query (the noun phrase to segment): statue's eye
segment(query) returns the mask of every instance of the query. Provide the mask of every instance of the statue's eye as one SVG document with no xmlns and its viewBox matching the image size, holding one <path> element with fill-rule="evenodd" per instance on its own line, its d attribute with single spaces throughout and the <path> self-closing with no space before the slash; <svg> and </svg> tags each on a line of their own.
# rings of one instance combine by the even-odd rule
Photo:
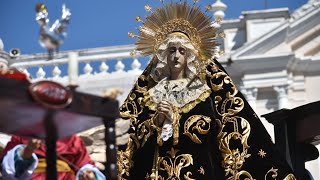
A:
<svg viewBox="0 0 320 180">
<path fill-rule="evenodd" d="M 186 51 L 186 49 L 182 47 L 180 47 L 179 50 L 180 54 L 184 55 Z"/>
<path fill-rule="evenodd" d="M 169 49 L 170 53 L 174 53 L 176 50 L 176 48 L 174 47 L 172 47 Z"/>
</svg>

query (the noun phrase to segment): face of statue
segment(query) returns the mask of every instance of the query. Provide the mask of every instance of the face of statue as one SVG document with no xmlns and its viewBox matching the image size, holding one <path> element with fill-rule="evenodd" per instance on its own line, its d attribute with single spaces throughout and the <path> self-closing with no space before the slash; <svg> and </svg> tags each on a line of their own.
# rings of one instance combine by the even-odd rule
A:
<svg viewBox="0 0 320 180">
<path fill-rule="evenodd" d="M 184 78 L 185 73 L 185 69 L 187 65 L 186 50 L 188 50 L 184 47 L 182 45 L 180 42 L 173 42 L 169 43 L 168 55 L 167 60 L 171 75 L 171 79 L 177 79 Z"/>
</svg>

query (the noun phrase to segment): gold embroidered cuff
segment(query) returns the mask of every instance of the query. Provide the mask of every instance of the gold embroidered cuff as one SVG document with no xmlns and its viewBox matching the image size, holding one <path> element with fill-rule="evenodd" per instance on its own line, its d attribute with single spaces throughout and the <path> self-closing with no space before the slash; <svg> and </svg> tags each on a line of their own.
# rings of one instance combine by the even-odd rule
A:
<svg viewBox="0 0 320 180">
<path fill-rule="evenodd" d="M 160 146 L 164 145 L 163 144 L 163 141 L 161 137 L 162 128 L 160 128 L 157 124 L 158 113 L 156 112 L 152 118 L 151 119 L 151 126 L 154 131 L 156 131 L 157 140 L 157 144 Z"/>
<path fill-rule="evenodd" d="M 178 141 L 179 137 L 179 121 L 181 117 L 180 112 L 179 114 L 179 109 L 176 107 L 174 107 L 173 110 L 174 115 L 173 118 L 173 145 L 177 145 L 179 140 Z"/>
</svg>

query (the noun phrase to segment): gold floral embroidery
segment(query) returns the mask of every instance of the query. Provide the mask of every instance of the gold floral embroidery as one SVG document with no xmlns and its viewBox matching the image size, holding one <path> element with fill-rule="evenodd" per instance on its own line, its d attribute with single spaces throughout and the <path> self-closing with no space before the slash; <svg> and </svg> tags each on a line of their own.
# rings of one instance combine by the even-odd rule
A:
<svg viewBox="0 0 320 180">
<path fill-rule="evenodd" d="M 148 172 L 145 177 L 145 179 L 150 179 L 150 176 Z"/>
<path fill-rule="evenodd" d="M 260 155 L 262 159 L 263 158 L 265 157 L 267 153 L 261 149 L 260 149 L 258 153 L 259 157 Z"/>
<path fill-rule="evenodd" d="M 133 150 L 133 146 L 132 141 L 130 138 L 127 147 L 125 151 L 118 151 L 117 154 L 117 158 L 118 176 L 121 178 L 119 179 L 124 179 L 122 178 L 124 175 L 129 176 L 129 170 L 133 163 L 132 160 Z"/>
<path fill-rule="evenodd" d="M 187 172 L 184 176 L 184 179 L 187 180 L 197 180 L 190 177 L 192 174 L 191 172 Z"/>
<path fill-rule="evenodd" d="M 181 117 L 180 112 L 178 108 L 174 108 L 173 111 L 174 111 L 173 126 L 173 145 L 177 145 L 179 141 L 179 129 L 180 125 L 179 121 Z"/>
<path fill-rule="evenodd" d="M 154 132 L 153 133 L 153 128 L 151 127 L 152 125 L 153 124 L 151 119 L 149 119 L 139 124 L 137 124 L 136 129 L 136 133 L 135 135 L 138 139 L 139 141 L 138 145 L 137 143 L 138 148 L 143 147 L 145 143 L 146 143 L 148 139 Z"/>
<path fill-rule="evenodd" d="M 266 178 L 271 174 L 271 177 L 274 179 L 276 179 L 278 175 L 277 170 L 278 172 L 278 169 L 274 169 L 273 166 L 265 175 L 265 180 L 266 180 L 270 178 Z"/>
<path fill-rule="evenodd" d="M 153 133 L 151 118 L 146 120 L 141 123 L 138 117 L 142 114 L 145 107 L 143 100 L 143 96 L 147 90 L 148 79 L 143 75 L 141 75 L 135 84 L 135 88 L 130 92 L 128 97 L 124 103 L 120 108 L 120 116 L 125 119 L 130 119 L 130 128 L 129 133 L 130 137 L 125 151 L 118 151 L 117 162 L 119 177 L 120 179 L 124 179 L 124 176 L 129 176 L 129 170 L 133 164 L 132 160 L 132 156 L 135 150 L 143 146 L 144 144 Z M 146 85 L 140 85 L 144 83 Z"/>
<path fill-rule="evenodd" d="M 293 174 L 289 174 L 282 180 L 296 180 L 295 176 Z"/>
<path fill-rule="evenodd" d="M 191 165 L 193 165 L 193 159 L 191 154 L 183 154 L 177 155 L 177 153 L 179 150 L 172 148 L 171 149 L 171 150 L 166 153 L 170 155 L 171 156 L 160 157 L 159 160 L 159 170 L 164 171 L 166 172 L 168 176 L 167 179 L 180 179 L 180 177 L 181 169 L 185 168 Z M 184 173 L 184 178 L 189 180 L 193 180 L 190 176 L 193 174 L 189 171 L 185 174 Z"/>
<path fill-rule="evenodd" d="M 217 137 L 219 148 L 222 154 L 223 160 L 222 164 L 225 170 L 227 179 L 238 179 L 241 175 L 249 179 L 253 179 L 250 173 L 241 169 L 246 159 L 252 155 L 247 153 L 250 146 L 247 144 L 251 129 L 250 124 L 246 119 L 238 115 L 244 108 L 244 101 L 242 98 L 237 96 L 238 90 L 234 83 L 228 75 L 216 65 L 212 63 L 211 68 L 213 73 L 208 75 L 210 79 L 210 85 L 215 95 L 214 99 L 215 105 L 215 113 L 217 113 L 217 117 L 216 121 L 218 126 L 218 135 Z M 236 147 L 230 148 L 231 141 L 241 142 L 243 148 Z M 227 91 L 223 94 L 221 90 Z"/>
<path fill-rule="evenodd" d="M 210 124 L 211 120 L 209 117 L 201 115 L 193 115 L 187 119 L 184 125 L 184 135 L 188 136 L 192 141 L 198 144 L 202 144 L 201 140 L 198 138 L 196 134 L 190 132 L 190 128 L 192 127 L 191 131 L 192 130 L 198 130 L 196 131 L 200 134 L 206 134 L 209 132 L 210 128 Z M 203 129 L 206 128 L 208 129 Z"/>
<path fill-rule="evenodd" d="M 220 129 L 219 128 L 218 140 L 220 140 L 219 145 L 220 150 L 224 159 L 223 164 L 224 167 L 226 172 L 226 177 L 230 172 L 232 176 L 236 176 L 240 169 L 241 171 L 242 166 L 245 161 L 245 159 L 251 156 L 250 154 L 247 154 L 249 147 L 247 143 L 247 140 L 250 134 L 250 125 L 247 120 L 244 119 L 240 117 L 234 117 L 232 118 L 224 118 L 223 120 L 224 124 L 221 123 L 220 120 L 217 120 L 217 123 Z M 231 149 L 230 148 L 230 140 L 236 141 L 240 141 L 242 145 L 242 151 L 240 152 L 239 148 Z M 234 131 L 228 134 L 222 130 L 227 126 L 229 126 L 232 125 Z M 238 121 L 240 121 L 241 126 L 241 133 L 238 125 Z"/>
<path fill-rule="evenodd" d="M 167 151 L 167 155 L 168 154 L 173 158 L 175 158 L 175 156 L 179 150 L 177 149 L 171 148 L 170 151 Z"/>
<path fill-rule="evenodd" d="M 205 173 L 205 171 L 203 167 L 201 166 L 198 171 L 199 171 L 200 174 L 204 175 Z"/>
<path fill-rule="evenodd" d="M 241 152 L 237 149 L 233 150 L 232 149 L 231 153 L 226 154 L 225 158 L 224 159 L 224 165 L 226 173 L 226 175 L 230 174 L 232 175 L 236 175 L 241 169 L 242 166 L 245 161 L 245 157 L 246 158 L 250 157 L 250 154 L 247 154 L 247 150 L 244 151 L 240 153 Z"/>
<path fill-rule="evenodd" d="M 152 117 L 151 121 L 152 125 L 151 124 L 152 130 L 153 128 L 156 132 L 157 136 L 157 143 L 160 147 L 161 146 L 163 145 L 163 141 L 161 137 L 162 128 L 161 128 L 156 124 L 158 116 L 158 113 L 155 113 Z"/>
<path fill-rule="evenodd" d="M 141 75 L 138 80 L 135 84 L 136 89 L 134 89 L 130 92 L 128 97 L 120 108 L 120 115 L 121 117 L 126 119 L 129 118 L 132 120 L 136 120 L 136 117 L 140 114 L 142 113 L 144 105 L 143 104 L 143 97 L 140 96 L 144 94 L 147 92 L 147 86 L 141 86 L 139 85 L 139 81 L 146 81 L 146 77 L 143 75 Z"/>
<path fill-rule="evenodd" d="M 243 170 L 239 172 L 233 177 L 230 177 L 226 180 L 238 180 L 242 179 L 249 180 L 255 180 L 257 179 L 253 179 L 253 178 L 249 172 Z"/>
</svg>

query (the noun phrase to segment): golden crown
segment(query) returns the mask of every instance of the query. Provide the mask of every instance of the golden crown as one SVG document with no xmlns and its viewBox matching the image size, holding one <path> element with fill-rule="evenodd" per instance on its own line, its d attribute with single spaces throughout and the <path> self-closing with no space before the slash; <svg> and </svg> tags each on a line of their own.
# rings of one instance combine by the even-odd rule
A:
<svg viewBox="0 0 320 180">
<path fill-rule="evenodd" d="M 217 29 L 212 25 L 213 23 L 212 18 L 206 15 L 201 11 L 200 7 L 191 6 L 186 2 L 171 2 L 171 3 L 158 8 L 148 16 L 146 18 L 142 25 L 139 28 L 139 32 L 138 39 L 136 43 L 136 48 L 139 53 L 145 56 L 148 56 L 152 54 L 157 53 L 159 46 L 167 39 L 169 35 L 176 32 L 180 32 L 186 35 L 194 47 L 198 52 L 197 56 L 202 60 L 207 60 L 212 58 L 215 52 L 216 44 L 216 35 Z M 151 7 L 147 5 L 145 7 L 146 11 L 151 11 Z M 141 17 L 137 16 L 135 21 L 142 22 Z M 128 32 L 129 37 L 134 37 L 134 32 Z M 205 9 L 209 10 L 208 7 Z"/>
</svg>

